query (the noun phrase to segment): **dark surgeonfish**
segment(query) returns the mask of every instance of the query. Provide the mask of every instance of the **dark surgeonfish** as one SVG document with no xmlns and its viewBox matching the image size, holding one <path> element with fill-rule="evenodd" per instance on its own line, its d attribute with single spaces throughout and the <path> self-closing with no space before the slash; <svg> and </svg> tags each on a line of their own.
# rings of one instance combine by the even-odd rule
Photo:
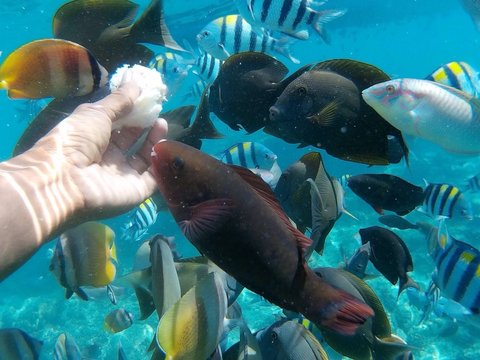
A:
<svg viewBox="0 0 480 360">
<path fill-rule="evenodd" d="M 368 276 L 365 272 L 370 258 L 371 252 L 370 244 L 364 244 L 358 248 L 352 256 L 347 260 L 345 260 L 345 264 L 344 269 L 349 272 L 362 279 L 366 278 Z"/>
<path fill-rule="evenodd" d="M 0 358 L 10 360 L 19 359 L 38 360 L 40 356 L 40 352 L 43 345 L 43 342 L 32 337 L 22 330 L 15 328 L 5 328 L 0 330 Z"/>
<path fill-rule="evenodd" d="M 380 300 L 373 290 L 362 280 L 349 272 L 340 269 L 330 268 L 319 268 L 313 270 L 317 273 L 331 285 L 348 293 L 360 300 L 364 302 L 373 309 L 375 315 L 367 320 L 355 333 L 349 336 L 341 336 L 337 333 L 332 332 L 327 329 L 320 329 L 324 339 L 332 348 L 343 355 L 356 360 L 396 360 L 398 355 L 411 349 L 402 339 L 392 334 L 391 326 L 384 308 Z"/>
<path fill-rule="evenodd" d="M 350 176 L 347 181 L 349 188 L 357 195 L 369 204 L 378 214 L 383 214 L 383 210 L 387 210 L 392 211 L 402 216 L 407 214 L 422 204 L 425 198 L 424 192 L 422 188 L 414 185 L 396 176 L 387 174 L 362 174 L 360 175 Z"/>
<path fill-rule="evenodd" d="M 82 356 L 81 352 L 73 337 L 65 333 L 61 333 L 57 339 L 54 350 L 54 360 L 81 360 Z"/>
<path fill-rule="evenodd" d="M 282 174 L 275 189 L 275 194 L 287 215 L 294 221 L 297 227 L 301 232 L 305 232 L 307 228 L 313 230 L 310 237 L 313 241 L 312 247 L 311 251 L 315 250 L 321 254 L 325 244 L 325 239 L 337 220 L 345 210 L 343 207 L 343 190 L 338 181 L 334 178 L 330 177 L 326 170 L 320 153 L 316 152 L 311 152 L 303 156 L 296 162 L 288 167 Z"/>
<path fill-rule="evenodd" d="M 80 287 L 85 286 L 100 287 L 107 286 L 114 280 L 116 272 L 116 267 L 112 260 L 117 262 L 115 245 L 114 240 L 115 235 L 112 229 L 105 225 L 97 222 L 88 222 L 68 230 L 61 235 L 57 242 L 55 249 L 49 268 L 57 279 L 61 286 L 66 289 L 66 299 L 70 298 L 74 292 L 83 300 L 88 300 L 88 296 Z"/>
<path fill-rule="evenodd" d="M 72 41 L 86 47 L 109 72 L 124 64 L 140 64 L 146 66 L 155 54 L 140 42 L 164 46 L 176 50 L 184 50 L 171 36 L 164 19 L 163 0 L 152 0 L 142 15 L 134 22 L 138 9 L 138 5 L 130 1 L 122 0 L 106 0 L 102 1 L 76 0 L 65 4 L 58 9 L 53 18 L 53 32 L 55 37 Z"/>
<path fill-rule="evenodd" d="M 367 228 L 361 229 L 359 231 L 361 238 L 362 244 L 370 244 L 371 251 L 370 254 L 370 260 L 378 271 L 382 273 L 388 281 L 394 285 L 400 280 L 398 296 L 408 287 L 412 287 L 419 288 L 417 284 L 407 275 L 407 272 L 413 271 L 413 263 L 411 255 L 406 245 L 401 238 L 391 231 L 382 227 L 375 226 Z"/>
<path fill-rule="evenodd" d="M 247 169 L 227 165 L 193 148 L 178 142 L 165 140 L 156 144 L 152 156 L 152 163 L 159 190 L 169 201 L 169 208 L 186 237 L 206 256 L 243 285 L 275 304 L 287 309 L 302 313 L 318 325 L 340 333 L 351 334 L 372 315 L 372 310 L 349 295 L 328 285 L 309 268 L 304 259 L 304 253 L 312 241 L 295 229 L 281 208 L 267 184 Z"/>
<path fill-rule="evenodd" d="M 60 98 L 86 95 L 106 85 L 108 78 L 108 73 L 104 68 L 85 47 L 72 42 L 59 39 L 44 39 L 27 43 L 10 54 L 0 66 L 0 89 L 7 89 L 9 98 L 22 98 L 35 99 L 51 97 Z"/>
<path fill-rule="evenodd" d="M 237 130 L 242 128 L 251 133 L 263 128 L 269 121 L 269 110 L 283 90 L 284 84 L 290 80 L 282 81 L 288 70 L 283 63 L 265 54 L 257 52 L 246 52 L 230 56 L 222 65 L 218 75 L 211 87 L 209 98 L 210 110 L 232 129 Z"/>
<path fill-rule="evenodd" d="M 403 157 L 407 158 L 408 152 L 400 131 L 391 125 L 366 104 L 361 95 L 362 89 L 390 79 L 383 71 L 371 65 L 347 59 L 340 59 L 326 61 L 304 68 L 301 74 L 292 81 L 284 81 L 285 89 L 271 107 L 269 113 L 270 121 L 264 131 L 291 143 L 297 143 L 301 146 L 311 145 L 325 150 L 331 155 L 344 160 L 374 165 L 383 165 L 400 162 Z"/>
</svg>

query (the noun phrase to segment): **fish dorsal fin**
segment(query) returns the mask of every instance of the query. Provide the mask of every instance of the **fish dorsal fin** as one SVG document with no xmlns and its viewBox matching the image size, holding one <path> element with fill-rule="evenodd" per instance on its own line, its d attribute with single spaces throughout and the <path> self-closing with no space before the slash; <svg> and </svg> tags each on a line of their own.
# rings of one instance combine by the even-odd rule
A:
<svg viewBox="0 0 480 360">
<path fill-rule="evenodd" d="M 313 66 L 312 71 L 319 71 L 321 70 L 334 72 L 353 81 L 361 90 L 378 83 L 390 80 L 390 77 L 384 72 L 375 66 L 365 63 L 348 59 L 335 59 L 321 62 Z"/>
<path fill-rule="evenodd" d="M 160 114 L 161 117 L 166 120 L 168 124 L 173 124 L 178 125 L 184 128 L 186 128 L 190 125 L 190 121 L 193 114 L 195 110 L 195 106 L 191 105 L 183 106 L 164 113 Z"/>
<path fill-rule="evenodd" d="M 294 227 L 288 217 L 284 212 L 271 189 L 261 178 L 245 168 L 233 165 L 227 165 L 237 173 L 244 181 L 250 185 L 263 200 L 267 202 L 284 223 L 292 234 L 294 235 L 298 245 L 305 254 L 306 249 L 311 246 L 312 240 L 307 237 Z"/>
<path fill-rule="evenodd" d="M 130 31 L 130 35 L 135 39 L 137 43 L 148 43 L 163 46 L 174 50 L 187 51 L 175 41 L 171 35 L 164 18 L 163 0 L 153 0 L 138 20 L 133 25 Z"/>
<path fill-rule="evenodd" d="M 207 86 L 202 93 L 200 102 L 198 106 L 197 113 L 193 121 L 191 128 L 192 132 L 196 133 L 199 138 L 204 139 L 219 139 L 225 137 L 220 133 L 218 132 L 209 116 L 210 112 L 208 99 L 209 87 Z"/>
</svg>

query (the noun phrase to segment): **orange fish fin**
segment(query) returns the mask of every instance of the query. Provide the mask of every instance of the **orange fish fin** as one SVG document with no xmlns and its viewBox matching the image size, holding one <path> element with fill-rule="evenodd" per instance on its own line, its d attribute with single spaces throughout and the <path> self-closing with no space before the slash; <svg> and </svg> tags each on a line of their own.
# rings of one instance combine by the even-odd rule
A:
<svg viewBox="0 0 480 360">
<path fill-rule="evenodd" d="M 336 305 L 329 310 L 330 314 L 324 314 L 328 319 L 321 322 L 321 326 L 337 333 L 348 335 L 354 335 L 360 325 L 361 326 L 370 317 L 375 315 L 370 306 L 347 293 L 338 289 Z"/>
<path fill-rule="evenodd" d="M 231 199 L 225 198 L 218 199 L 208 200 L 196 205 L 190 207 L 190 214 L 189 219 L 183 220 L 178 223 L 183 233 L 189 240 L 194 241 L 199 238 L 205 237 L 215 233 L 217 229 L 224 225 L 226 221 L 230 218 L 233 208 L 233 203 Z"/>
<path fill-rule="evenodd" d="M 290 220 L 283 210 L 275 195 L 268 184 L 263 181 L 260 176 L 256 175 L 248 169 L 239 166 L 231 165 L 227 165 L 232 169 L 246 182 L 251 186 L 264 201 L 266 201 L 282 220 L 288 228 L 291 233 L 295 236 L 298 245 L 302 251 L 303 256 L 305 253 L 306 249 L 312 245 L 312 240 L 307 237 L 303 234 L 295 227 L 292 224 Z"/>
</svg>

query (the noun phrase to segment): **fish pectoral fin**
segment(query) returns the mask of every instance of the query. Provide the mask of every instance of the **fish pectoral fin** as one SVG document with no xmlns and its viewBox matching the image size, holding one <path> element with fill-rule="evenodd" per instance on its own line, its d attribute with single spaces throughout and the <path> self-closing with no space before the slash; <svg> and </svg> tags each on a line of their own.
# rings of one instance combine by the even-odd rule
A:
<svg viewBox="0 0 480 360">
<path fill-rule="evenodd" d="M 230 54 L 226 49 L 223 43 L 218 43 L 218 46 L 222 51 L 226 57 L 230 57 Z"/>
<path fill-rule="evenodd" d="M 300 30 L 302 31 L 294 32 L 281 32 L 284 34 L 299 40 L 306 40 L 309 38 L 309 34 L 308 30 Z"/>
<path fill-rule="evenodd" d="M 76 288 L 72 290 L 83 300 L 88 301 L 89 299 L 88 295 L 84 292 L 84 290 L 79 287 Z"/>
<path fill-rule="evenodd" d="M 206 201 L 194 206 L 190 207 L 190 219 L 184 220 L 178 223 L 182 231 L 187 238 L 192 241 L 206 237 L 207 237 L 216 232 L 217 229 L 223 226 L 226 221 L 231 217 L 234 206 L 232 200 L 227 198 L 221 198 Z"/>
<path fill-rule="evenodd" d="M 252 0 L 247 0 L 247 6 L 251 16 L 254 21 L 255 21 L 255 17 L 252 4 Z"/>
<path fill-rule="evenodd" d="M 334 125 L 337 112 L 338 109 L 341 104 L 341 102 L 337 100 L 333 100 L 328 104 L 319 112 L 306 118 L 312 122 L 322 126 L 332 126 Z"/>
</svg>

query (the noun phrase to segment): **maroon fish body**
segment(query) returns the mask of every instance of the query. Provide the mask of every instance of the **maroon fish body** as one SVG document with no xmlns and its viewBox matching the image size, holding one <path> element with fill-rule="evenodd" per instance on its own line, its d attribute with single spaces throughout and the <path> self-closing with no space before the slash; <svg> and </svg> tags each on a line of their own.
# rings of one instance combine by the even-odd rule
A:
<svg viewBox="0 0 480 360">
<path fill-rule="evenodd" d="M 289 310 L 300 312 L 320 326 L 351 335 L 373 313 L 371 309 L 351 296 L 330 286 L 314 273 L 304 262 L 303 251 L 312 241 L 293 228 L 268 186 L 257 176 L 245 169 L 228 166 L 190 146 L 173 141 L 163 141 L 155 145 L 152 155 L 153 170 L 159 187 L 174 217 L 188 239 L 204 254 L 243 285 L 275 304 Z"/>
</svg>

